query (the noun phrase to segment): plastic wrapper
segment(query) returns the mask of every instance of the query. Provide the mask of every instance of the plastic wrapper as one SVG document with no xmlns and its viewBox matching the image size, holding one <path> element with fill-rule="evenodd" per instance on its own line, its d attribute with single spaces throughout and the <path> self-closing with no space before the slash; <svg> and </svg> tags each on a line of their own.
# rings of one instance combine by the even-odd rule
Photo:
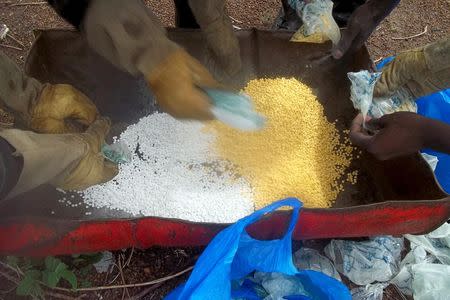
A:
<svg viewBox="0 0 450 300">
<path fill-rule="evenodd" d="M 401 251 L 403 248 L 403 238 L 395 238 L 388 236 L 374 238 L 370 240 L 361 242 L 346 240 L 333 240 L 325 247 L 325 253 L 333 262 L 337 270 L 344 275 L 354 283 L 358 285 L 366 285 L 377 281 L 382 282 L 389 281 L 392 277 L 396 275 L 399 269 Z"/>
<path fill-rule="evenodd" d="M 0 40 L 1 40 L 5 39 L 9 31 L 9 28 L 4 24 L 0 24 Z"/>
<path fill-rule="evenodd" d="M 111 252 L 109 251 L 104 251 L 106 252 L 102 252 L 102 256 L 101 260 L 93 264 L 93 265 L 98 273 L 103 273 L 108 272 L 111 266 L 115 263 L 114 258 Z"/>
<path fill-rule="evenodd" d="M 323 256 L 316 250 L 308 248 L 300 248 L 294 255 L 294 262 L 295 266 L 299 269 L 311 270 L 321 272 L 340 281 L 342 280 L 339 274 L 331 261 L 327 257 Z"/>
<path fill-rule="evenodd" d="M 421 153 L 422 156 L 428 164 L 433 171 L 433 173 L 436 169 L 437 165 L 439 161 L 439 159 L 435 156 L 425 153 Z"/>
<path fill-rule="evenodd" d="M 322 43 L 326 41 L 331 40 L 333 44 L 337 44 L 341 37 L 339 28 L 332 15 L 333 3 L 331 0 L 312 0 L 307 2 L 300 0 L 291 0 L 290 5 L 296 10 L 298 15 L 302 18 L 303 24 L 290 40 L 294 42 L 299 42 Z"/>
<path fill-rule="evenodd" d="M 388 284 L 382 283 L 378 283 L 374 284 L 369 284 L 363 287 L 361 287 L 355 288 L 351 290 L 352 298 L 352 300 L 382 300 L 383 298 L 383 292 L 385 287 L 386 289 L 387 285 Z"/>
<path fill-rule="evenodd" d="M 239 94 L 222 90 L 208 88 L 204 90 L 213 102 L 213 107 L 211 111 L 218 120 L 232 127 L 245 131 L 252 131 L 262 129 L 265 124 L 265 118 L 255 111 L 250 97 L 242 93 Z"/>
<path fill-rule="evenodd" d="M 112 162 L 117 164 L 122 163 L 129 163 L 131 160 L 132 155 L 126 144 L 123 143 L 119 141 L 112 144 L 113 145 L 104 144 L 102 148 L 102 153 L 105 158 Z"/>
<path fill-rule="evenodd" d="M 364 70 L 357 72 L 349 72 L 347 75 L 351 82 L 350 95 L 351 100 L 355 109 L 360 110 L 364 118 L 364 127 L 365 125 L 367 116 L 374 118 L 379 118 L 384 115 L 393 113 L 399 111 L 404 111 L 417 112 L 417 106 L 411 95 L 405 90 L 401 89 L 399 90 L 389 98 L 374 98 L 373 95 L 374 88 L 377 81 L 380 77 L 382 73 L 378 72 L 372 73 L 366 70 Z"/>
<path fill-rule="evenodd" d="M 396 285 L 404 294 L 412 296 L 416 299 L 424 300 L 431 299 L 447 299 L 450 294 L 450 224 L 444 223 L 442 226 L 429 234 L 417 236 L 413 235 L 404 235 L 411 242 L 411 250 L 402 261 L 400 265 L 400 272 L 392 279 L 391 283 Z"/>
<path fill-rule="evenodd" d="M 275 300 L 282 299 L 286 296 L 296 296 L 301 295 L 308 296 L 308 294 L 304 288 L 302 283 L 300 279 L 295 276 L 291 276 L 280 273 L 261 273 L 255 272 L 255 278 L 261 285 L 264 289 L 267 295 L 263 300 Z"/>
</svg>

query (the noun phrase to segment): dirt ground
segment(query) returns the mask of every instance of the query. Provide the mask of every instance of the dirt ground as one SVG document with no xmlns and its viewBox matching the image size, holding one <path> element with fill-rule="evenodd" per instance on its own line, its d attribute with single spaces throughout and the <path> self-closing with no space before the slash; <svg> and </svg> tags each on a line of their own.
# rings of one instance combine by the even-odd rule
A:
<svg viewBox="0 0 450 300">
<path fill-rule="evenodd" d="M 440 39 L 450 34 L 450 0 L 403 0 L 397 8 L 379 26 L 367 43 L 368 48 L 374 61 L 387 56 Z M 29 0 L 0 1 L 0 24 L 4 23 L 9 27 L 11 36 L 0 42 L 0 49 L 22 66 L 33 40 L 33 29 L 72 28 L 58 16 L 50 7 L 35 0 L 37 4 L 31 4 Z M 123 270 L 127 283 L 148 281 L 176 273 L 193 264 L 202 249 L 162 249 L 158 248 L 145 251 L 136 251 L 128 267 Z M 227 6 L 235 26 L 242 28 L 254 27 L 264 29 L 270 28 L 280 9 L 279 0 L 228 0 Z M 119 299 L 128 298 L 128 293 L 136 299 L 160 299 L 170 290 L 187 278 L 187 274 L 163 284 L 154 285 L 152 289 L 140 288 L 102 292 L 87 293 L 87 299 Z M 172 0 L 145 0 L 146 4 L 152 8 L 165 26 L 174 26 L 174 6 Z M 103 285 L 111 280 L 103 275 L 90 274 L 93 285 Z M 385 294 L 384 299 L 402 299 L 390 289 Z M 14 291 L 0 295 L 0 299 L 16 299 Z M 426 28 L 426 33 L 414 38 L 406 38 L 424 32 Z M 115 284 L 121 284 L 120 279 L 116 279 Z M 4 284 L 0 284 L 0 289 L 4 291 Z M 116 257 L 120 256 L 121 252 L 115 252 Z M 107 276 L 115 277 L 115 273 Z"/>
</svg>

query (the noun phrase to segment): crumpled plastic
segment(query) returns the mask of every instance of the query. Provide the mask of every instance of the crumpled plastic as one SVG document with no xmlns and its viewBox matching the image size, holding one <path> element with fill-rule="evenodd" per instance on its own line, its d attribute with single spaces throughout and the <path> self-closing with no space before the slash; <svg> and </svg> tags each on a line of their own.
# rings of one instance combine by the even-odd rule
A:
<svg viewBox="0 0 450 300">
<path fill-rule="evenodd" d="M 302 18 L 303 24 L 296 33 L 292 36 L 291 41 L 295 42 L 299 42 L 322 43 L 330 39 L 335 46 L 338 43 L 341 37 L 340 31 L 338 26 L 332 15 L 333 3 L 331 0 L 312 0 L 306 3 L 302 0 L 290 0 L 289 3 L 292 8 L 296 10 L 297 14 Z"/>
<path fill-rule="evenodd" d="M 114 258 L 111 252 L 109 251 L 104 251 L 106 252 L 102 252 L 102 256 L 101 260 L 93 264 L 93 265 L 98 273 L 103 273 L 107 272 L 114 263 Z"/>
<path fill-rule="evenodd" d="M 7 24 L 0 24 L 0 40 L 1 40 L 5 39 L 9 31 L 9 28 L 5 25 Z"/>
<path fill-rule="evenodd" d="M 317 250 L 308 248 L 302 248 L 294 253 L 294 262 L 295 266 L 299 269 L 310 270 L 321 272 L 340 281 L 342 281 L 340 276 L 332 262 L 326 257 L 320 254 Z"/>
<path fill-rule="evenodd" d="M 385 283 L 377 283 L 375 284 L 369 284 L 363 287 L 361 287 L 355 288 L 351 290 L 352 298 L 352 300 L 382 300 L 383 298 L 383 293 L 384 289 L 389 285 Z"/>
<path fill-rule="evenodd" d="M 235 93 L 217 89 L 204 88 L 204 90 L 211 100 L 212 100 L 213 106 L 211 110 L 216 119 L 230 126 L 243 131 L 253 131 L 262 129 L 265 124 L 265 118 L 255 111 L 250 97 L 243 93 Z"/>
<path fill-rule="evenodd" d="M 337 270 L 344 275 L 355 284 L 364 286 L 374 282 L 386 282 L 396 275 L 399 269 L 401 254 L 403 247 L 403 239 L 386 236 L 371 238 L 370 240 L 361 242 L 348 240 L 333 240 L 325 248 L 325 253 L 333 262 Z"/>
<path fill-rule="evenodd" d="M 132 155 L 125 143 L 118 141 L 116 141 L 116 142 L 110 145 L 106 144 L 103 145 L 101 150 L 104 157 L 110 161 L 116 164 L 123 163 L 127 163 L 131 162 Z"/>
<path fill-rule="evenodd" d="M 436 169 L 437 165 L 439 161 L 438 157 L 425 153 L 421 153 L 421 154 L 424 159 L 428 164 L 432 170 L 434 172 Z"/>
<path fill-rule="evenodd" d="M 378 72 L 372 73 L 366 70 L 363 70 L 358 72 L 349 72 L 347 75 L 351 82 L 350 93 L 350 98 L 355 109 L 360 110 L 363 115 L 364 122 L 363 124 L 365 128 L 367 116 L 374 118 L 379 118 L 384 115 L 400 111 L 404 111 L 417 112 L 417 106 L 413 98 L 406 90 L 402 89 L 399 90 L 390 97 L 376 98 L 372 97 L 375 85 L 382 73 Z"/>
<path fill-rule="evenodd" d="M 268 295 L 263 300 L 275 300 L 282 299 L 286 296 L 297 295 L 301 295 L 308 296 L 308 294 L 304 288 L 299 278 L 280 273 L 267 273 L 255 272 L 254 277 L 256 282 L 258 282 L 264 289 Z"/>
<path fill-rule="evenodd" d="M 413 295 L 415 300 L 440 300 L 449 299 L 450 291 L 450 224 L 444 223 L 442 226 L 429 234 L 417 236 L 413 235 L 404 235 L 411 242 L 411 250 L 402 261 L 400 265 L 400 272 L 390 282 L 394 284 L 406 295 Z"/>
</svg>

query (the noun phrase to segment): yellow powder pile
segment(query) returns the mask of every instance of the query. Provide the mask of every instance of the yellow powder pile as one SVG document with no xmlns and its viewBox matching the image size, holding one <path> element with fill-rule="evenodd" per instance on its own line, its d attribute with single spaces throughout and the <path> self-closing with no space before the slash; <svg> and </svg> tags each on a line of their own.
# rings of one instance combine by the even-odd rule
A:
<svg viewBox="0 0 450 300">
<path fill-rule="evenodd" d="M 309 87 L 295 79 L 276 78 L 278 79 L 259 79 L 250 81 L 244 90 L 253 100 L 257 110 L 267 117 L 266 127 L 262 130 L 255 132 L 242 132 L 216 122 L 211 122 L 205 130 L 216 132 L 217 138 L 214 147 L 221 157 L 234 165 L 236 173 L 250 181 L 254 194 L 255 208 L 260 208 L 284 197 L 297 197 L 302 200 L 306 207 L 329 207 L 343 189 L 343 182 L 348 181 L 352 183 L 356 182 L 357 173 L 345 174 L 351 162 L 353 148 L 348 140 L 341 141 L 337 130 L 334 124 L 327 121 L 323 108 Z"/>
</svg>

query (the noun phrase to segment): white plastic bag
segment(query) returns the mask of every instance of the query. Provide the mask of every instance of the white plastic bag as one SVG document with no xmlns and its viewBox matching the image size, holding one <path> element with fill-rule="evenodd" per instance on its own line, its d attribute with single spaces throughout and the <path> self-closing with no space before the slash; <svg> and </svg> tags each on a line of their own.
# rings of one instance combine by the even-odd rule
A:
<svg viewBox="0 0 450 300">
<path fill-rule="evenodd" d="M 434 264 L 417 264 L 412 266 L 413 278 L 412 285 L 414 300 L 446 300 L 450 299 L 450 265 Z"/>
<path fill-rule="evenodd" d="M 404 111 L 417 112 L 417 106 L 411 95 L 406 91 L 402 89 L 399 90 L 389 98 L 374 98 L 373 95 L 374 88 L 376 83 L 381 76 L 380 72 L 372 73 L 366 70 L 364 70 L 357 72 L 349 72 L 347 75 L 351 82 L 350 95 L 351 100 L 355 109 L 360 110 L 363 115 L 364 125 L 365 126 L 367 116 L 375 118 L 380 118 L 381 116 L 399 111 Z"/>
<path fill-rule="evenodd" d="M 411 250 L 402 261 L 400 265 L 400 272 L 392 279 L 391 283 L 396 285 L 405 295 L 414 295 L 414 299 L 424 300 L 433 299 L 449 299 L 450 289 L 450 224 L 444 223 L 441 227 L 426 235 L 414 236 L 416 235 L 404 235 L 411 242 Z"/>
<path fill-rule="evenodd" d="M 312 0 L 307 3 L 301 0 L 291 0 L 290 5 L 296 10 L 298 15 L 302 18 L 303 24 L 290 40 L 294 42 L 303 42 L 322 43 L 330 39 L 335 46 L 338 43 L 341 37 L 339 28 L 332 15 L 333 3 L 331 0 Z"/>
<path fill-rule="evenodd" d="M 369 284 L 363 287 L 361 287 L 355 288 L 351 290 L 352 298 L 352 300 L 382 300 L 383 298 L 383 294 L 384 288 L 386 288 L 388 284 L 382 283 L 377 283 L 375 284 Z"/>
<path fill-rule="evenodd" d="M 344 275 L 354 283 L 358 285 L 366 285 L 375 282 L 385 282 L 390 280 L 399 270 L 400 258 L 401 251 L 403 248 L 403 239 L 386 236 L 376 237 L 368 241 L 364 241 L 360 242 L 347 240 L 333 240 L 325 248 L 325 253 L 333 262 L 337 270 Z"/>
</svg>

